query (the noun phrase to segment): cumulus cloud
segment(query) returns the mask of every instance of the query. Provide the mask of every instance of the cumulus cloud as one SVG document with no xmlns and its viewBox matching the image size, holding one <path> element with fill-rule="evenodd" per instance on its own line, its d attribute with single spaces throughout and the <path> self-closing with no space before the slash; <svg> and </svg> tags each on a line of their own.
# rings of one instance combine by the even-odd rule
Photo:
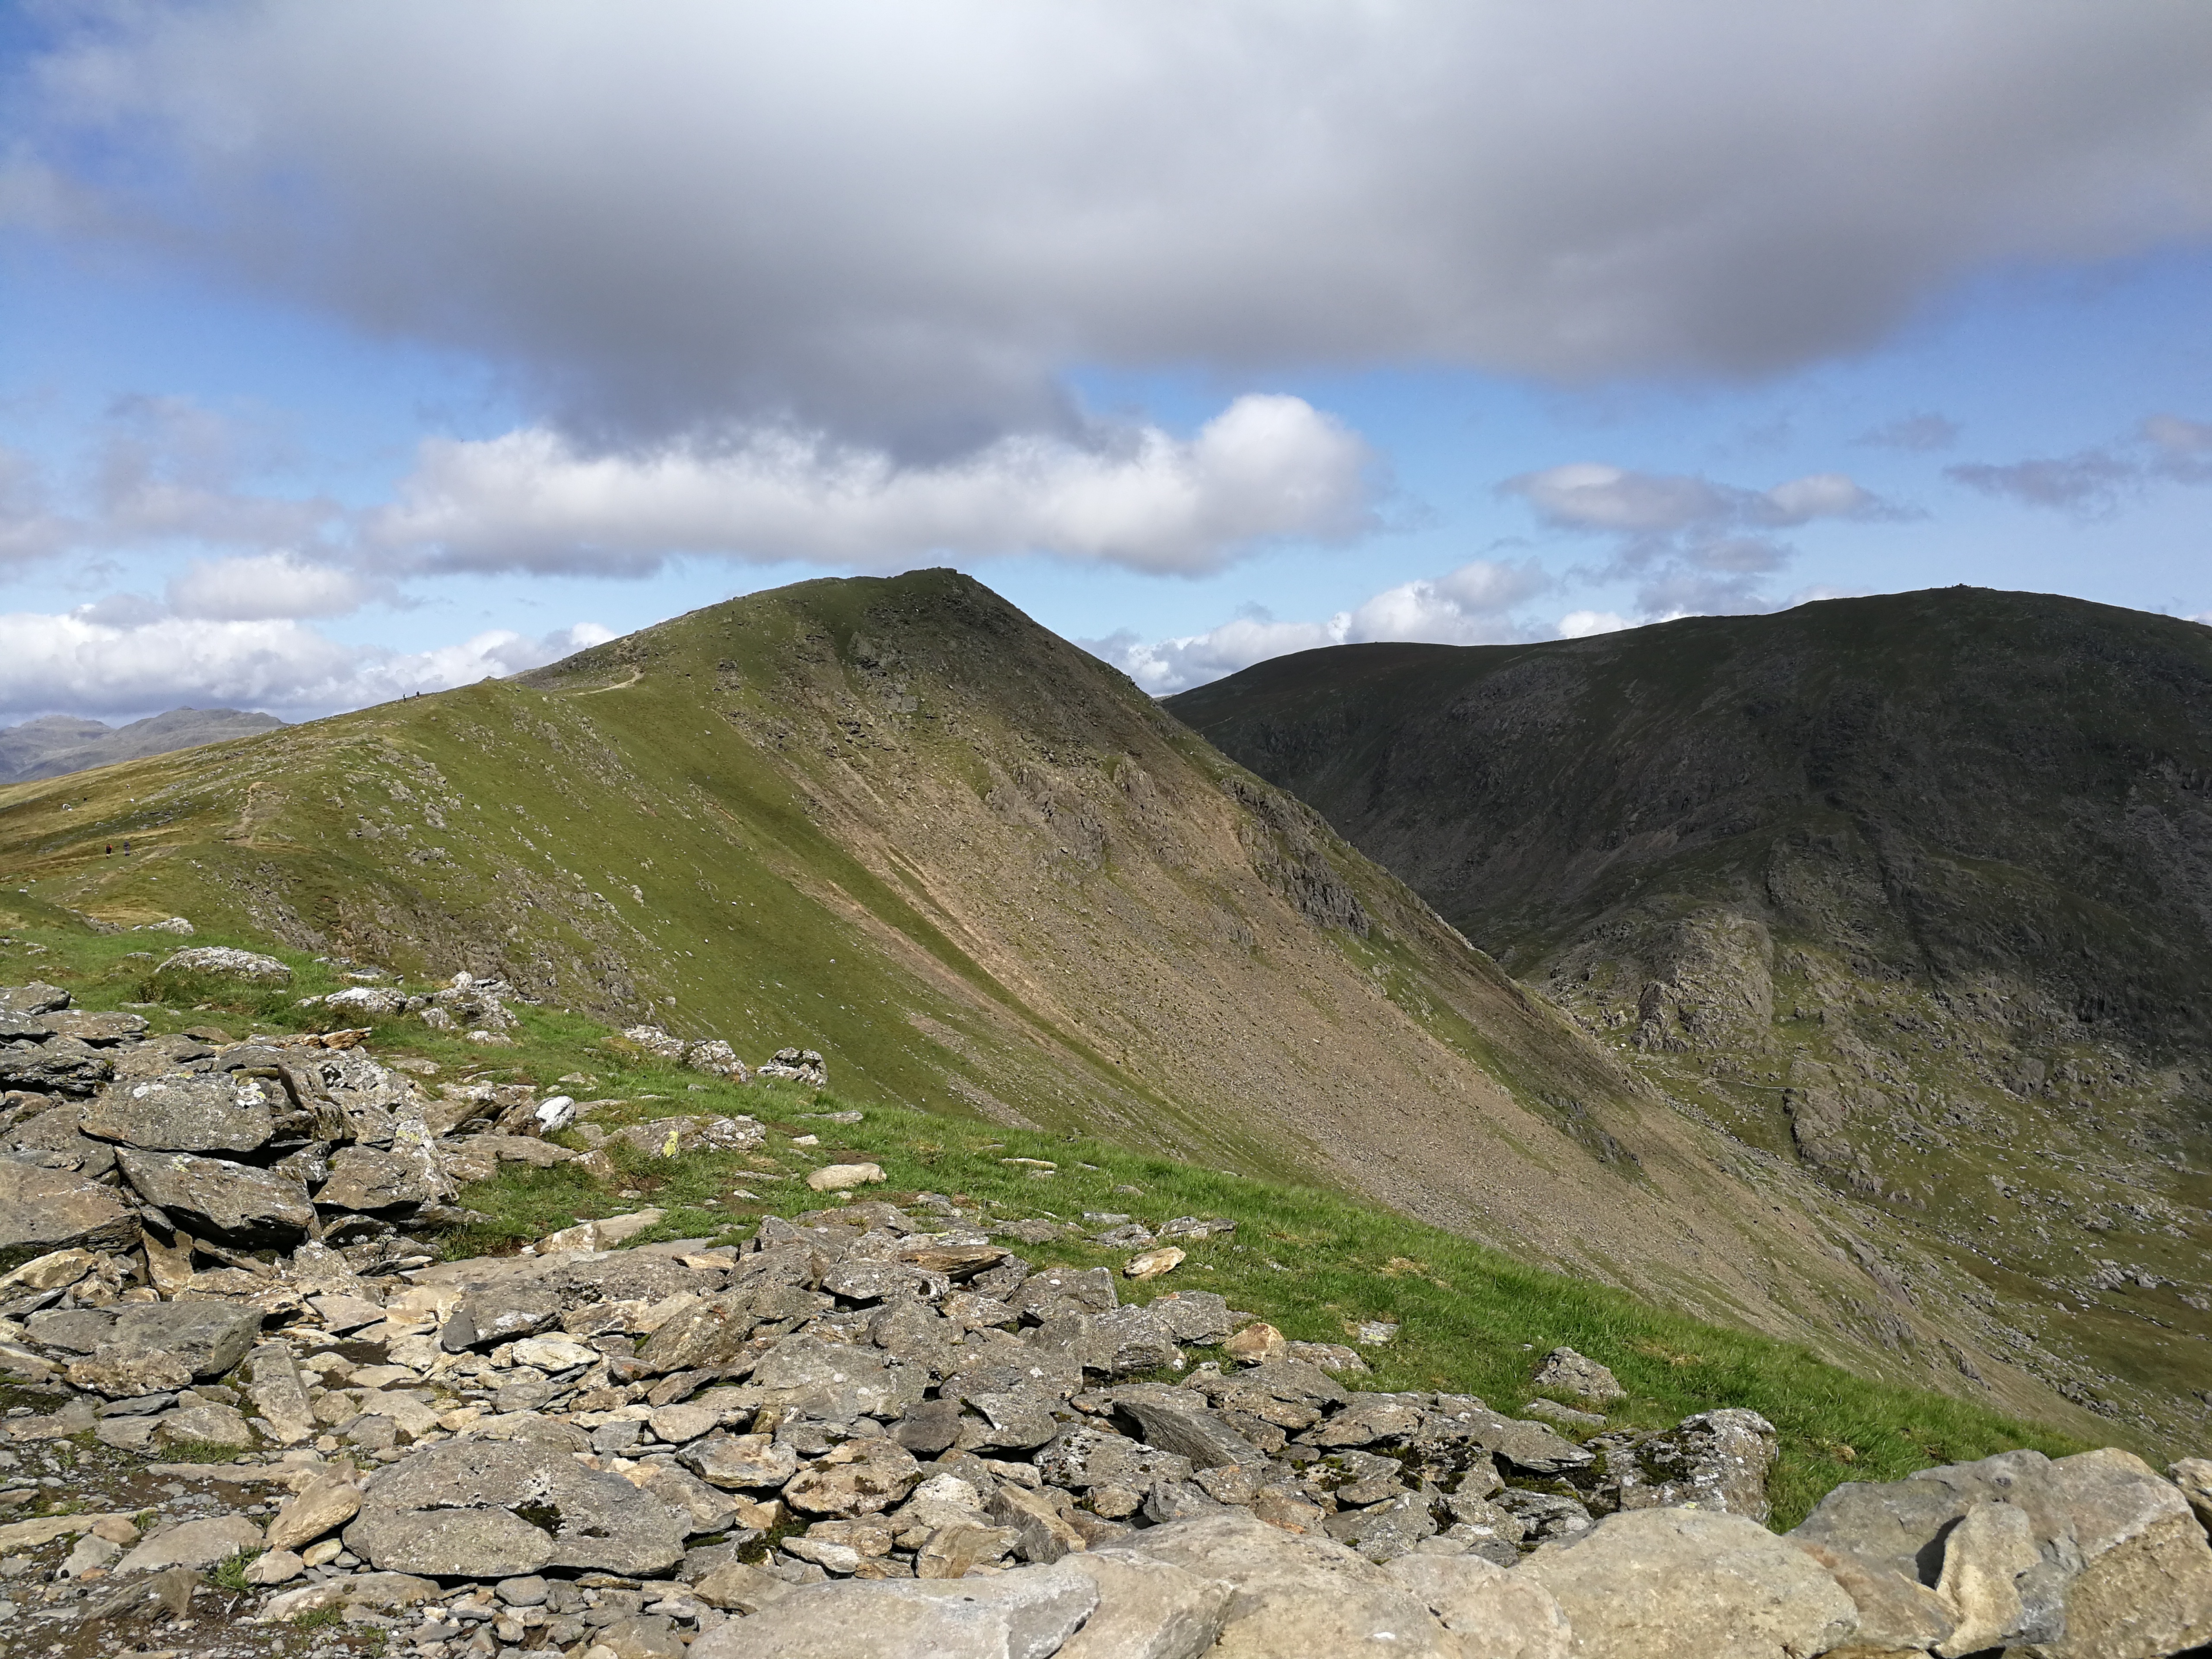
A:
<svg viewBox="0 0 2212 1659">
<path fill-rule="evenodd" d="M 1279 621 L 1263 607 L 1249 607 L 1231 620 L 1200 634 L 1147 642 L 1132 630 L 1075 642 L 1129 674 L 1143 688 L 1160 696 L 1182 690 L 1279 656 L 1338 644 L 1392 641 L 1468 644 L 1504 641 L 1525 636 L 1509 614 L 1516 606 L 1555 585 L 1535 564 L 1475 561 L 1441 577 L 1419 580 L 1387 589 L 1324 622 Z"/>
<path fill-rule="evenodd" d="M 686 438 L 639 454 L 581 453 L 562 434 L 538 428 L 480 442 L 431 441 L 393 506 L 370 521 L 368 538 L 441 568 L 645 573 L 672 553 L 707 554 L 759 562 L 799 560 L 867 568 L 902 568 L 933 555 L 982 557 L 1036 551 L 1156 573 L 1210 571 L 1261 542 L 1291 537 L 1344 540 L 1370 527 L 1374 456 L 1357 435 L 1297 397 L 1243 395 L 1184 441 L 1153 426 L 1097 434 L 1089 444 L 1036 434 L 1002 438 L 970 454 L 934 465 L 902 465 L 886 451 L 837 445 L 823 434 L 756 430 L 717 444 Z"/>
<path fill-rule="evenodd" d="M 483 441 L 427 440 L 388 503 L 363 510 L 265 493 L 240 460 L 224 422 L 180 400 L 134 400 L 94 434 L 75 488 L 30 459 L 0 449 L 0 564 L 118 550 L 188 546 L 226 550 L 195 563 L 170 584 L 170 605 L 179 615 L 234 621 L 336 616 L 391 592 L 393 578 L 425 572 L 505 570 L 644 576 L 676 555 L 891 569 L 942 556 L 975 559 L 1028 552 L 1164 574 L 1211 570 L 1262 545 L 1290 538 L 1342 543 L 1370 530 L 1385 481 L 1378 459 L 1358 434 L 1297 397 L 1248 393 L 1184 438 L 1148 424 L 1087 422 L 1079 434 L 1017 434 L 937 463 L 903 462 L 888 452 L 781 427 L 737 427 L 609 452 L 540 426 Z"/>
<path fill-rule="evenodd" d="M 110 601 L 62 615 L 0 614 L 0 711 L 18 717 L 60 708 L 84 714 L 142 714 L 186 703 L 252 707 L 295 716 L 326 714 L 421 691 L 438 690 L 538 665 L 612 637 L 605 628 L 586 623 L 536 639 L 507 630 L 485 631 L 459 643 L 410 653 L 340 644 L 291 619 L 219 620 L 151 614 L 149 601 L 135 607 Z"/>
<path fill-rule="evenodd" d="M 2182 4 L 2022 7 L 2010 0 L 1808 7 L 1718 0 L 1686 9 L 1620 0 L 1479 1 L 1453 8 L 968 1 L 825 0 L 794 8 L 675 0 L 642 10 L 574 0 L 387 0 L 375 6 L 113 7 L 81 0 L 11 103 L 0 204 L 56 234 L 125 238 L 392 334 L 479 354 L 537 390 L 568 430 L 636 441 L 737 418 L 783 420 L 914 458 L 966 453 L 1011 432 L 1071 429 L 1057 374 L 1069 362 L 1228 368 L 1421 360 L 1551 376 L 1766 372 L 1869 345 L 1948 285 L 1999 262 L 2106 260 L 2195 240 L 2212 230 L 2212 10 Z"/>
<path fill-rule="evenodd" d="M 305 560 L 292 551 L 196 562 L 167 585 L 168 607 L 179 617 L 219 621 L 257 621 L 342 616 L 359 608 L 370 596 L 372 586 L 356 573 Z"/>
<path fill-rule="evenodd" d="M 1613 612 L 1588 610 L 1578 610 L 1566 614 L 1559 619 L 1556 629 L 1560 638 L 1578 639 L 1626 629 L 1634 625 L 1629 619 Z"/>
</svg>

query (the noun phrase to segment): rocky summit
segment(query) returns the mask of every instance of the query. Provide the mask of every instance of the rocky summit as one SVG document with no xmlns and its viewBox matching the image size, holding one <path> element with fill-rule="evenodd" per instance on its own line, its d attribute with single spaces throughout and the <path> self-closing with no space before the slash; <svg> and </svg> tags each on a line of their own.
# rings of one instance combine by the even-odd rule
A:
<svg viewBox="0 0 2212 1659">
<path fill-rule="evenodd" d="M 46 1067 L 6 1097 L 0 1364 L 11 1377 L 1 1436 L 0 1584 L 0 1649 L 25 1655 L 383 1653 L 389 1659 L 1322 1659 L 1382 1651 L 1448 1659 L 1948 1659 L 1995 1650 L 2054 1659 L 2154 1659 L 2212 1643 L 2212 1461 L 2156 1468 L 2116 1447 L 2055 1457 L 2027 1449 L 1834 1489 L 1788 1534 L 1768 1528 L 1777 1430 L 1756 1411 L 1724 1406 L 1658 1429 L 1607 1426 L 1626 1390 L 1605 1356 L 1560 1346 L 1528 1357 L 1528 1416 L 1448 1388 L 1377 1391 L 1355 1346 L 1300 1341 L 1202 1288 L 1160 1289 L 1160 1241 L 1231 1228 L 1194 1217 L 1154 1230 L 1100 1213 L 1101 1242 L 1155 1246 L 1114 1270 L 1036 1264 L 1015 1246 L 1065 1231 L 929 1192 L 867 1200 L 877 1165 L 822 1164 L 805 1184 L 840 1201 L 761 1222 L 738 1241 L 639 1240 L 661 1212 L 619 1212 L 535 1239 L 520 1254 L 440 1259 L 468 1188 L 501 1165 L 588 1165 L 617 1137 L 648 1158 L 760 1147 L 759 1118 L 669 1109 L 605 1131 L 605 1107 L 518 1085 L 429 1084 L 435 1065 L 375 1052 L 362 1030 L 157 1036 L 112 1022 L 88 1067 Z M 618 1040 L 732 1085 L 740 1071 L 810 1092 L 826 1062 L 801 1048 L 747 1069 L 720 1038 L 685 1043 L 645 1027 Z M 0 989 L 0 1001 L 54 1024 L 72 1012 L 66 991 L 37 983 Z M 459 985 L 495 1042 L 510 989 Z"/>
</svg>

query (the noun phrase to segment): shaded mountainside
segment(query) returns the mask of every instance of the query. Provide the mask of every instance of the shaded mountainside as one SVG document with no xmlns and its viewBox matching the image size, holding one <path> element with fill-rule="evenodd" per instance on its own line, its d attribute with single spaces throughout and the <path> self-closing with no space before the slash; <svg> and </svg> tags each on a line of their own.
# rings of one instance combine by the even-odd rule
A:
<svg viewBox="0 0 2212 1659">
<path fill-rule="evenodd" d="M 1277 659 L 1169 702 L 1173 712 L 1249 768 L 1298 795 L 1513 971 L 1546 991 L 1686 1105 L 1904 1224 L 1974 1276 L 2019 1356 L 2103 1410 L 2162 1395 L 2188 1411 L 2212 1374 L 2212 1266 L 2206 1262 L 2212 1147 L 2212 628 L 2053 597 L 1954 589 L 1809 605 L 1773 617 L 1696 618 L 1583 641 L 1512 647 L 1348 646 Z"/>
<path fill-rule="evenodd" d="M 179 708 L 113 728 L 94 720 L 62 715 L 47 716 L 0 729 L 0 783 L 59 776 L 125 761 L 208 744 L 280 727 L 285 723 L 264 714 L 229 709 L 204 710 Z"/>
<path fill-rule="evenodd" d="M 1225 761 L 1127 680 L 954 572 L 809 583 L 697 611 L 522 678 L 362 711 L 175 761 L 155 758 L 75 783 L 0 791 L 0 877 L 29 897 L 126 927 L 179 913 L 204 926 L 441 975 L 462 968 L 619 1024 L 642 1018 L 765 1052 L 791 1042 L 823 1050 L 842 1092 L 1156 1148 L 1208 1164 L 1315 1180 L 1683 1310 L 1800 1340 L 1863 1371 L 1966 1391 L 2058 1425 L 2087 1420 L 2016 1366 L 1960 1281 L 1846 1196 L 1674 1109 L 1543 998 L 1532 996 L 1307 809 Z M 141 854 L 126 863 L 100 848 L 127 834 Z"/>
</svg>

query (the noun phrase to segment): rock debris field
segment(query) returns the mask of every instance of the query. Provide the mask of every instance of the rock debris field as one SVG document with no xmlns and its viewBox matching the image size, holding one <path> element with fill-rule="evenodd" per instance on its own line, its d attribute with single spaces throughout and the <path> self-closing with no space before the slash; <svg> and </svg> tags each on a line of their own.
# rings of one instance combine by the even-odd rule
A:
<svg viewBox="0 0 2212 1659">
<path fill-rule="evenodd" d="M 576 1225 L 522 1255 L 439 1261 L 422 1238 L 465 1218 L 457 1191 L 507 1161 L 592 1159 L 539 1137 L 588 1118 L 591 1104 L 514 1085 L 427 1088 L 344 1032 L 243 1042 L 148 1036 L 137 1015 L 74 1012 L 62 990 L 0 988 L 0 1652 L 60 1658 L 323 1653 L 465 1659 L 552 1652 L 574 1659 L 1249 1659 L 1385 1654 L 1456 1659 L 1954 1659 L 1996 1652 L 2060 1659 L 2149 1659 L 2212 1644 L 2212 1462 L 2185 1460 L 2165 1474 L 2113 1448 L 2056 1460 L 2025 1450 L 1833 1492 L 1788 1536 L 1765 1525 L 1775 1431 L 1753 1412 L 1721 1408 L 1658 1431 L 1604 1429 L 1619 1388 L 1600 1357 L 1557 1348 L 1538 1363 L 1536 1418 L 1510 1419 L 1465 1394 L 1364 1392 L 1353 1348 L 1297 1342 L 1201 1291 L 1121 1299 L 1175 1270 L 1181 1219 L 1122 1270 L 1033 1267 L 1013 1248 L 1052 1236 L 1051 1222 L 994 1224 L 929 1193 L 898 1206 L 853 1196 L 881 1176 L 871 1164 L 824 1166 L 809 1179 L 833 1206 L 763 1223 L 742 1248 L 688 1240 L 618 1247 L 661 1218 L 653 1210 Z M 692 1115 L 629 1127 L 643 1151 L 747 1147 L 766 1134 L 750 1117 Z M 497 1036 L 499 988 L 469 985 L 437 1008 Z M 744 1073 L 726 1044 L 676 1045 L 701 1070 Z M 819 1083 L 821 1056 L 794 1049 L 760 1070 Z"/>
</svg>

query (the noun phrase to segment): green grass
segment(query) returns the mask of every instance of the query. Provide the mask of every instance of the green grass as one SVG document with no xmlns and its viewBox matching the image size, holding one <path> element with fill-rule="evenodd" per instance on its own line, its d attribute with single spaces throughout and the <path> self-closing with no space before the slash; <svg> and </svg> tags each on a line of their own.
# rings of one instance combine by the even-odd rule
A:
<svg viewBox="0 0 2212 1659">
<path fill-rule="evenodd" d="M 251 1588 L 245 1576 L 246 1569 L 264 1551 L 258 1548 L 243 1548 L 224 1559 L 214 1568 L 214 1583 L 219 1589 L 240 1593 Z"/>
<path fill-rule="evenodd" d="M 180 1463 L 228 1463 L 235 1461 L 240 1453 L 241 1448 L 206 1440 L 191 1439 L 175 1442 L 161 1449 L 161 1461 Z"/>
<path fill-rule="evenodd" d="M 1498 1408 L 1517 1413 L 1532 1395 L 1530 1376 L 1545 1351 L 1564 1343 L 1609 1364 L 1630 1395 L 1612 1425 L 1659 1427 L 1717 1406 L 1747 1406 L 1777 1425 L 1783 1454 L 1772 1485 L 1778 1526 L 1790 1526 L 1839 1480 L 1896 1479 L 1915 1469 L 2027 1444 L 2061 1455 L 2081 1443 L 1944 1395 L 1866 1381 L 1796 1347 L 1670 1315 L 1617 1291 L 1532 1268 L 1451 1234 L 1312 1188 L 1245 1178 L 1079 1139 L 980 1126 L 896 1109 L 870 1107 L 862 1123 L 841 1127 L 805 1115 L 845 1109 L 839 1097 L 793 1088 L 716 1086 L 634 1104 L 592 1121 L 605 1127 L 691 1111 L 749 1112 L 772 1127 L 759 1154 L 695 1154 L 664 1163 L 611 1141 L 607 1151 L 638 1197 L 626 1200 L 567 1166 L 540 1171 L 517 1165 L 466 1191 L 463 1201 L 488 1218 L 447 1238 L 449 1255 L 504 1251 L 575 1220 L 657 1205 L 669 1215 L 637 1242 L 692 1237 L 727 1243 L 749 1236 L 759 1216 L 840 1207 L 804 1185 L 804 1172 L 825 1162 L 876 1162 L 888 1179 L 858 1195 L 898 1201 L 936 1191 L 994 1218 L 1079 1220 L 1085 1211 L 1127 1213 L 1153 1226 L 1182 1214 L 1235 1219 L 1233 1234 L 1180 1243 L 1188 1259 L 1165 1279 L 1123 1288 L 1129 1302 L 1177 1289 L 1215 1291 L 1297 1340 L 1346 1343 L 1353 1323 L 1391 1320 L 1401 1328 L 1390 1345 L 1363 1351 L 1375 1374 L 1354 1387 L 1474 1392 Z M 1119 1267 L 1128 1254 L 1074 1241 L 1020 1249 L 1033 1263 Z M 1012 1157 L 1053 1160 L 1056 1174 L 1032 1178 Z M 793 1136 L 819 1134 L 817 1148 L 792 1147 Z M 739 1187 L 760 1194 L 757 1203 L 731 1197 Z"/>
</svg>

